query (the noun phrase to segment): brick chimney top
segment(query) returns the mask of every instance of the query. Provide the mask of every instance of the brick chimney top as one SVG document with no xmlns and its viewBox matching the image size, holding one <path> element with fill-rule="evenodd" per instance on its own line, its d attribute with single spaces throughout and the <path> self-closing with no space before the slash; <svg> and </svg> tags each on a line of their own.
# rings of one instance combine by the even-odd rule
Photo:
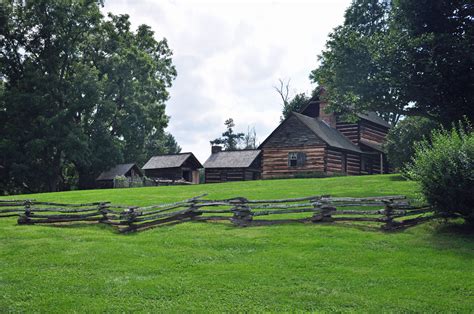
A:
<svg viewBox="0 0 474 314">
<path fill-rule="evenodd" d="M 211 149 L 211 153 L 214 154 L 219 152 L 222 151 L 222 147 L 217 145 L 212 145 Z"/>
</svg>

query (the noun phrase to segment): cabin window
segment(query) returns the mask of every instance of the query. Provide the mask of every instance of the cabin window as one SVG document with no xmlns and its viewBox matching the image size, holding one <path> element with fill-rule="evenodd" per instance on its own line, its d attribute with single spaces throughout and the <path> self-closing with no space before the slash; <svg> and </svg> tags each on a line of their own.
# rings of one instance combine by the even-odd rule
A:
<svg viewBox="0 0 474 314">
<path fill-rule="evenodd" d="M 306 159 L 306 154 L 302 152 L 290 152 L 288 155 L 288 166 L 291 167 L 300 167 L 305 165 Z"/>
</svg>

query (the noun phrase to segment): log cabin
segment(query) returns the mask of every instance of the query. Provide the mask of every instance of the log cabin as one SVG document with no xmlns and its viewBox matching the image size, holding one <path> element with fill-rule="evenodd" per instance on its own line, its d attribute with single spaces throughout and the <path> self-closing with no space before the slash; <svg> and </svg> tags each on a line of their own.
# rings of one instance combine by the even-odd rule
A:
<svg viewBox="0 0 474 314">
<path fill-rule="evenodd" d="M 355 175 L 381 173 L 388 173 L 389 169 L 386 156 L 382 147 L 390 125 L 376 114 L 372 112 L 357 115 L 358 122 L 345 122 L 337 115 L 325 112 L 327 103 L 314 96 L 299 113 L 293 112 L 271 133 L 259 147 L 262 152 L 262 178 L 332 175 L 336 174 Z"/>
<path fill-rule="evenodd" d="M 106 171 L 102 172 L 96 179 L 97 187 L 102 188 L 114 188 L 114 179 L 118 176 L 124 176 L 132 180 L 139 180 L 143 178 L 143 174 L 140 168 L 136 164 L 132 163 L 126 164 L 119 164 Z"/>
<path fill-rule="evenodd" d="M 243 181 L 261 179 L 261 150 L 247 150 L 225 151 L 224 152 L 220 146 L 212 146 L 211 154 L 204 164 L 205 179 L 205 183 L 216 183 L 232 181 Z"/>
<path fill-rule="evenodd" d="M 184 179 L 186 181 L 195 184 L 199 184 L 199 169 L 203 167 L 197 158 L 191 153 L 179 153 L 181 154 L 160 155 L 151 157 L 142 168 L 144 171 L 146 176 L 153 179 L 162 179 L 175 181 Z"/>
</svg>

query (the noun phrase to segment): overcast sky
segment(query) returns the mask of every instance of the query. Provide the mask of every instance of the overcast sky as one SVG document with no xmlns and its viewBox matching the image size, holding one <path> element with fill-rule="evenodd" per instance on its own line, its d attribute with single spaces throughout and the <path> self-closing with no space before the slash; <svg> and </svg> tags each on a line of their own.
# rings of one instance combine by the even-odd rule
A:
<svg viewBox="0 0 474 314">
<path fill-rule="evenodd" d="M 210 141 L 221 135 L 225 128 L 223 122 L 230 117 L 234 119 L 237 131 L 246 132 L 248 126 L 255 127 L 259 143 L 278 125 L 281 114 L 281 101 L 273 87 L 278 85 L 278 79 L 291 79 L 291 93 L 309 92 L 314 88 L 308 78 L 310 71 L 317 67 L 317 56 L 323 49 L 329 33 L 333 28 L 342 23 L 344 12 L 351 0 L 275 1 L 196 1 L 106 0 L 103 11 L 118 14 L 129 14 L 134 28 L 141 24 L 146 24 L 152 27 L 158 40 L 165 36 L 174 54 L 173 58 L 178 74 L 170 91 L 171 97 L 167 104 L 167 114 L 172 116 L 167 130 L 173 134 L 184 152 L 192 151 L 203 164 L 210 154 Z"/>
</svg>

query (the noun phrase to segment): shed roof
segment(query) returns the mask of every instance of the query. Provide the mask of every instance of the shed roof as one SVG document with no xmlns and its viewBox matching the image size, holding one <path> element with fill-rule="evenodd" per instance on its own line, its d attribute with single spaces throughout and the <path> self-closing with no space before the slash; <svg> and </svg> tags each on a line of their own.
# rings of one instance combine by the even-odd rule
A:
<svg viewBox="0 0 474 314">
<path fill-rule="evenodd" d="M 261 152 L 261 150 L 239 150 L 237 151 L 221 151 L 213 154 L 208 158 L 204 164 L 204 168 L 246 168 L 250 166 L 259 155 Z"/>
<path fill-rule="evenodd" d="M 117 176 L 122 176 L 124 175 L 130 170 L 134 167 L 136 167 L 141 176 L 142 174 L 139 168 L 133 163 L 129 163 L 127 164 L 119 164 L 108 170 L 103 172 L 98 176 L 96 180 L 98 181 L 105 180 L 112 180 Z"/>
<path fill-rule="evenodd" d="M 361 140 L 359 142 L 364 145 L 379 152 L 385 153 L 383 152 L 385 152 L 382 144 L 381 144 L 374 142 L 363 139 L 359 139 Z"/>
<path fill-rule="evenodd" d="M 371 122 L 387 128 L 391 128 L 391 125 L 374 112 L 368 112 L 366 113 L 359 113 L 356 115 L 360 118 Z"/>
<path fill-rule="evenodd" d="M 151 157 L 148 162 L 141 168 L 145 170 L 152 169 L 175 168 L 180 167 L 191 157 L 193 163 L 195 164 L 196 168 L 202 168 L 202 165 L 192 153 L 180 153 L 182 154 L 160 155 Z"/>
<path fill-rule="evenodd" d="M 354 144 L 337 130 L 331 127 L 321 120 L 314 118 L 301 114 L 293 112 L 293 114 L 315 134 L 331 147 L 342 149 L 359 153 L 361 152 L 360 148 Z"/>
</svg>

